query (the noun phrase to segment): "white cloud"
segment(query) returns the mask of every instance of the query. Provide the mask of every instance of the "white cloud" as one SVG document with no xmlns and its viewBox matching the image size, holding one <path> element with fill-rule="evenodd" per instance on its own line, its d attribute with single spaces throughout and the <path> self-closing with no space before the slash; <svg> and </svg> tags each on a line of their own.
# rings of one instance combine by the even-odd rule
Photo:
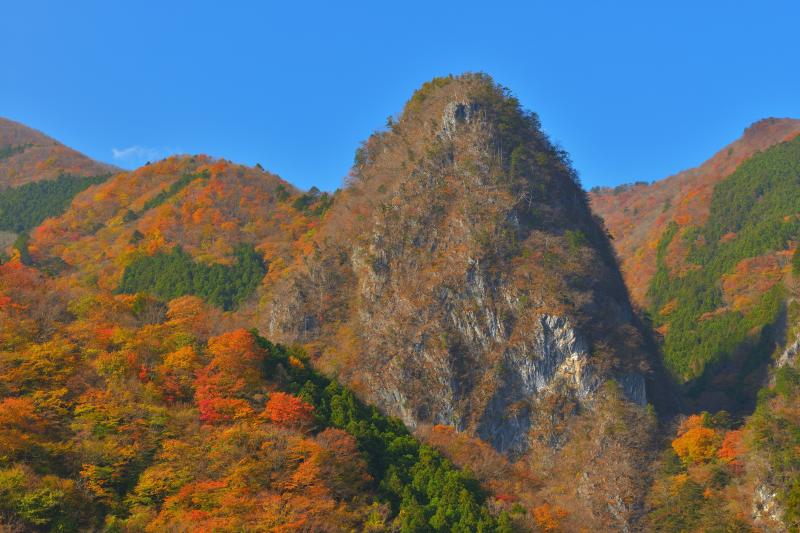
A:
<svg viewBox="0 0 800 533">
<path fill-rule="evenodd" d="M 112 148 L 112 155 L 115 160 L 125 162 L 138 162 L 147 160 L 152 161 L 159 159 L 162 157 L 161 151 L 157 149 L 135 145 L 125 148 Z"/>
</svg>

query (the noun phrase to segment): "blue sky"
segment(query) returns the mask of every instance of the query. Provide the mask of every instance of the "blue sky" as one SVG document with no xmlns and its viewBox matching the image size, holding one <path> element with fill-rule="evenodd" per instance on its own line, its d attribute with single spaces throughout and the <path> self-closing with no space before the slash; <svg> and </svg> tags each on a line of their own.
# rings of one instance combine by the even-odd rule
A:
<svg viewBox="0 0 800 533">
<path fill-rule="evenodd" d="M 539 113 L 546 131 L 570 152 L 585 186 L 657 179 L 702 162 L 756 120 L 767 116 L 800 117 L 800 1 L 684 1 L 373 2 L 249 2 L 51 1 L 26 0 L 4 3 L 0 17 L 0 115 L 26 123 L 93 157 L 129 168 L 172 153 L 206 153 L 247 164 L 259 163 L 300 187 L 337 188 L 347 173 L 358 144 L 400 109 L 416 87 L 436 75 L 484 70 L 515 93 L 526 107 Z"/>
</svg>

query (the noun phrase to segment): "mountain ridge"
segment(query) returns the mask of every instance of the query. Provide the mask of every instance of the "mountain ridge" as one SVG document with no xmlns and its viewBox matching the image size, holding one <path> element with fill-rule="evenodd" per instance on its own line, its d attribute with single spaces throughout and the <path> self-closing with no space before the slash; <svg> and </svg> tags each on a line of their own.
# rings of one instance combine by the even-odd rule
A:
<svg viewBox="0 0 800 533">
<path fill-rule="evenodd" d="M 655 251 L 661 229 L 672 219 L 682 225 L 702 222 L 707 213 L 707 208 L 714 185 L 732 173 L 738 165 L 756 153 L 769 147 L 800 135 L 800 119 L 782 118 L 767 118 L 755 122 L 746 128 L 740 138 L 727 145 L 706 161 L 698 166 L 648 184 L 625 185 L 614 188 L 594 188 L 589 194 L 593 209 L 603 218 L 614 239 L 614 243 L 621 260 L 621 268 L 634 301 L 641 307 L 647 307 L 646 291 L 649 281 L 655 273 Z"/>
<path fill-rule="evenodd" d="M 38 181 L 55 179 L 60 175 L 89 176 L 105 175 L 119 171 L 118 167 L 105 163 L 97 162 L 38 131 L 10 119 L 0 117 L 0 190 Z"/>
</svg>

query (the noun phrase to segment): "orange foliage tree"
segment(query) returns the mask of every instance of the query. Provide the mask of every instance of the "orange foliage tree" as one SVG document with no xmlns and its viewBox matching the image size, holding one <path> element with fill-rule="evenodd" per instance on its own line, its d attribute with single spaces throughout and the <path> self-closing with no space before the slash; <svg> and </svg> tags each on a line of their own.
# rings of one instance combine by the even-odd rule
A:
<svg viewBox="0 0 800 533">
<path fill-rule="evenodd" d="M 712 459 L 715 455 L 717 451 L 719 443 L 719 438 L 717 434 L 714 430 L 703 425 L 703 417 L 700 415 L 691 415 L 681 426 L 678 437 L 672 441 L 672 446 L 676 454 L 685 462 L 696 463 L 706 462 Z"/>
</svg>

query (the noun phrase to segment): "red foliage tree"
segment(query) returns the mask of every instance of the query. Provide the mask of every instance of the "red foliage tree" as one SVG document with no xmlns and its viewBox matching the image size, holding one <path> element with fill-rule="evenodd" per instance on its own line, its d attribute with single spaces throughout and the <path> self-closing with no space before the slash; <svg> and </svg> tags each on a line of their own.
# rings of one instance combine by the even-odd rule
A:
<svg viewBox="0 0 800 533">
<path fill-rule="evenodd" d="M 270 396 L 262 415 L 265 418 L 278 425 L 298 429 L 307 429 L 313 425 L 314 417 L 314 410 L 313 406 L 290 394 L 279 392 L 274 392 Z"/>
<path fill-rule="evenodd" d="M 733 430 L 726 433 L 721 446 L 717 453 L 718 456 L 722 461 L 727 462 L 732 469 L 737 471 L 742 468 L 742 464 L 739 459 L 743 454 L 745 450 L 744 448 L 743 437 L 744 434 L 742 430 Z"/>
</svg>

